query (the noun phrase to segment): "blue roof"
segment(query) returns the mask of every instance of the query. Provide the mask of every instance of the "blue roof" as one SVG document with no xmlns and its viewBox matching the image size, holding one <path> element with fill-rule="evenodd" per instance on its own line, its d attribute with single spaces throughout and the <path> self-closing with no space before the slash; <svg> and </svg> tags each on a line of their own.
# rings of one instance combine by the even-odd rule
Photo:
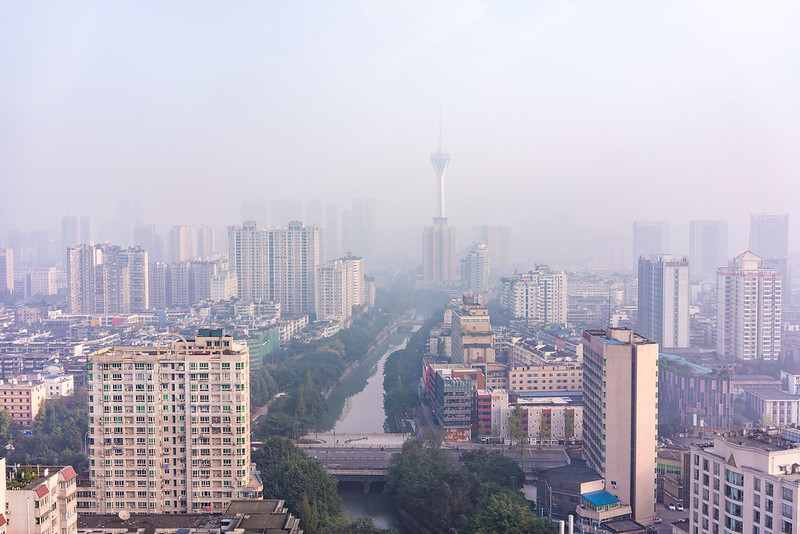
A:
<svg viewBox="0 0 800 534">
<path fill-rule="evenodd" d="M 597 339 L 606 344 L 625 345 L 623 344 L 626 344 L 621 341 L 614 338 L 602 338 L 602 337 Z"/>
<path fill-rule="evenodd" d="M 602 506 L 614 503 L 620 502 L 618 498 L 611 494 L 603 490 L 584 494 L 581 496 L 586 499 L 595 506 Z"/>
</svg>

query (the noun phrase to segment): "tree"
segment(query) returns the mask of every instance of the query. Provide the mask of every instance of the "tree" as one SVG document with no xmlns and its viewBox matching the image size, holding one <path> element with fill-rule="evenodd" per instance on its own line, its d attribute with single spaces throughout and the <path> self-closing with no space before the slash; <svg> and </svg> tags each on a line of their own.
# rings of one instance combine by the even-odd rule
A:
<svg viewBox="0 0 800 534">
<path fill-rule="evenodd" d="M 264 445 L 253 453 L 253 459 L 261 473 L 264 486 L 263 497 L 269 499 L 283 499 L 291 513 L 302 519 L 305 513 L 305 520 L 311 524 L 318 520 L 318 525 L 323 525 L 340 513 L 340 502 L 336 487 L 336 483 L 318 462 L 308 456 L 288 439 L 280 437 L 271 437 L 265 440 Z M 308 507 L 304 510 L 304 501 L 307 501 Z"/>
<path fill-rule="evenodd" d="M 758 428 L 767 428 L 775 426 L 775 421 L 771 414 L 765 412 L 760 418 L 757 422 Z"/>
<path fill-rule="evenodd" d="M 516 462 L 502 454 L 490 452 L 484 449 L 476 449 L 462 454 L 460 459 L 466 469 L 476 474 L 483 482 L 501 487 L 508 487 L 514 489 L 522 487 L 526 475 Z"/>
<path fill-rule="evenodd" d="M 339 518 L 325 528 L 325 534 L 397 534 L 397 531 L 393 529 L 383 529 L 376 527 L 371 518 L 362 517 L 351 522 L 344 518 Z"/>
<path fill-rule="evenodd" d="M 9 433 L 11 428 L 12 419 L 10 413 L 8 409 L 4 409 L 0 414 L 0 438 L 6 440 L 10 437 Z"/>
<path fill-rule="evenodd" d="M 507 491 L 498 494 L 492 495 L 481 504 L 471 521 L 469 531 L 479 534 L 492 534 L 501 532 L 507 534 L 555 534 L 556 530 L 552 523 L 544 518 L 537 518 L 534 512 L 521 495 Z"/>
<path fill-rule="evenodd" d="M 521 464 L 524 458 L 525 451 L 528 440 L 528 436 L 523 425 L 523 419 L 527 413 L 517 404 L 508 418 L 509 433 L 516 446 L 520 464 Z"/>
</svg>

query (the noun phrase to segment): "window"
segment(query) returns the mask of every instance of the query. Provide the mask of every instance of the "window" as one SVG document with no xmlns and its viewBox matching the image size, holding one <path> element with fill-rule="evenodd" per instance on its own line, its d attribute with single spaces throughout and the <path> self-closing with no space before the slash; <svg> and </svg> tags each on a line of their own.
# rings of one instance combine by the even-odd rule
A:
<svg viewBox="0 0 800 534">
<path fill-rule="evenodd" d="M 791 488 L 783 487 L 782 489 L 783 499 L 785 500 L 792 501 L 793 499 L 793 491 Z"/>
</svg>

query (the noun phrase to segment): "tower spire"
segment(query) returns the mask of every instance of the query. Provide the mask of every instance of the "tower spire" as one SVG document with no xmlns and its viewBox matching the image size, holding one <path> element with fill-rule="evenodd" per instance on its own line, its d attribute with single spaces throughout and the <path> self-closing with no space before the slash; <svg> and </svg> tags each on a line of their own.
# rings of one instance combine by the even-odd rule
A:
<svg viewBox="0 0 800 534">
<path fill-rule="evenodd" d="M 439 104 L 439 148 L 431 154 L 431 162 L 434 168 L 437 177 L 436 202 L 436 217 L 440 222 L 444 222 L 445 218 L 444 188 L 444 176 L 450 160 L 450 155 L 442 147 L 442 121 L 441 98 Z"/>
</svg>

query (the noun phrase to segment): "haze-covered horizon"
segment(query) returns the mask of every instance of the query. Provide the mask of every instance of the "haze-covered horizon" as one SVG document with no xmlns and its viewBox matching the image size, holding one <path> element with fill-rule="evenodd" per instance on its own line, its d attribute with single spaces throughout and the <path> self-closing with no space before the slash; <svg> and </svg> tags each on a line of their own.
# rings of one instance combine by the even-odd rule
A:
<svg viewBox="0 0 800 534">
<path fill-rule="evenodd" d="M 314 199 L 346 209 L 353 199 L 376 199 L 376 241 L 384 255 L 420 262 L 421 231 L 434 214 L 434 173 L 428 158 L 439 142 L 439 102 L 443 120 L 442 146 L 452 157 L 446 180 L 446 212 L 458 230 L 460 249 L 470 244 L 473 225 L 510 225 L 519 255 L 539 261 L 564 261 L 630 249 L 632 220 L 671 220 L 671 253 L 688 254 L 688 220 L 727 219 L 731 257 L 747 248 L 750 213 L 790 213 L 790 251 L 800 251 L 799 175 L 800 103 L 799 37 L 794 27 L 800 6 L 789 2 L 675 2 L 662 5 L 633 2 L 316 2 L 219 4 L 210 2 L 110 3 L 96 1 L 77 4 L 7 3 L 0 24 L 0 64 L 5 80 L 0 86 L 0 167 L 5 201 L 0 212 L 0 236 L 13 229 L 51 231 L 58 237 L 63 214 L 91 215 L 102 221 L 117 217 L 121 200 L 141 201 L 140 223 L 155 223 L 162 232 L 177 224 L 223 226 L 241 223 L 243 200 Z"/>
</svg>

